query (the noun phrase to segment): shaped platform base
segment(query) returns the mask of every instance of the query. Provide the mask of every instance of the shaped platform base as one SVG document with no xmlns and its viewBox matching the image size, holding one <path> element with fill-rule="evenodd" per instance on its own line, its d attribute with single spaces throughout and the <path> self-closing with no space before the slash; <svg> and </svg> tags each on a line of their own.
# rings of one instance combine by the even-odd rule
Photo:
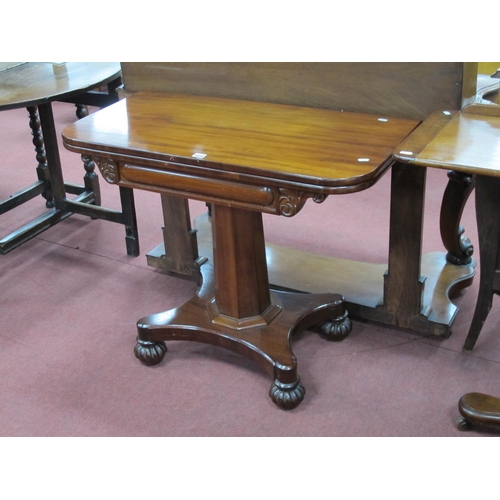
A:
<svg viewBox="0 0 500 500">
<path fill-rule="evenodd" d="M 274 289 L 312 293 L 327 293 L 333 290 L 341 292 L 345 299 L 350 318 L 358 318 L 398 326 L 384 309 L 384 275 L 387 269 L 387 264 L 375 264 L 328 257 L 267 243 L 266 252 L 270 286 Z M 456 265 L 448 263 L 444 252 L 432 252 L 422 256 L 421 273 L 425 278 L 421 312 L 411 326 L 414 331 L 445 337 L 451 335 L 451 327 L 459 308 L 451 302 L 450 296 L 457 291 L 471 285 L 475 272 L 475 260 L 466 265 Z M 211 222 L 209 215 L 205 214 L 195 218 L 194 225 L 197 231 L 199 253 L 212 262 Z"/>
<path fill-rule="evenodd" d="M 256 326 L 228 327 L 214 322 L 212 303 L 214 298 L 213 275 L 213 267 L 205 264 L 201 269 L 203 279 L 201 287 L 194 298 L 178 308 L 164 312 L 150 315 L 138 321 L 138 340 L 135 352 L 138 359 L 145 364 L 152 365 L 161 362 L 167 350 L 164 342 L 170 340 L 192 341 L 216 345 L 232 351 L 252 360 L 274 379 L 269 394 L 275 404 L 284 409 L 293 409 L 303 400 L 305 392 L 297 372 L 297 361 L 291 347 L 291 336 L 321 323 L 329 324 L 336 321 L 345 324 L 343 339 L 350 329 L 350 322 L 345 313 L 344 298 L 338 294 L 308 294 L 277 291 L 271 292 L 271 299 L 274 310 L 273 316 L 267 324 Z M 330 331 L 323 331 L 327 339 Z"/>
</svg>

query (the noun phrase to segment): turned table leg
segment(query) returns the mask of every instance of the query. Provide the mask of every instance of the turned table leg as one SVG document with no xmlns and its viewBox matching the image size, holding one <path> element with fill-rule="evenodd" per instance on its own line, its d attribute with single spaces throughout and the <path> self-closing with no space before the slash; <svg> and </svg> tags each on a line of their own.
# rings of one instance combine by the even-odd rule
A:
<svg viewBox="0 0 500 500">
<path fill-rule="evenodd" d="M 31 106 L 27 108 L 30 120 L 29 125 L 32 131 L 33 140 L 32 140 L 36 153 L 36 159 L 38 163 L 37 170 L 38 180 L 45 182 L 45 188 L 42 194 L 46 200 L 46 207 L 51 209 L 54 205 L 52 194 L 50 190 L 50 178 L 46 152 L 43 134 L 41 129 L 41 125 L 37 106 Z"/>
</svg>

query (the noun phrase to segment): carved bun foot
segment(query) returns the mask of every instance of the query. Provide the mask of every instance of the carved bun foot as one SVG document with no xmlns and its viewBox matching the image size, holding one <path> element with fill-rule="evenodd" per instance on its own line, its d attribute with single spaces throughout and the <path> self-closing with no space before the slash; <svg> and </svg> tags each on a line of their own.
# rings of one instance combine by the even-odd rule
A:
<svg viewBox="0 0 500 500">
<path fill-rule="evenodd" d="M 276 379 L 270 389 L 269 395 L 274 403 L 279 407 L 283 409 L 290 410 L 295 408 L 304 400 L 305 390 L 299 379 L 295 382 L 290 384 L 283 383 Z"/>
<path fill-rule="evenodd" d="M 155 365 L 161 362 L 164 356 L 167 351 L 167 348 L 164 342 L 154 342 L 148 341 L 138 340 L 134 350 L 135 356 L 144 364 L 150 366 Z"/>
<path fill-rule="evenodd" d="M 344 315 L 338 318 L 331 320 L 326 321 L 322 323 L 319 327 L 322 334 L 326 336 L 329 340 L 336 341 L 341 341 L 345 339 L 349 334 L 352 330 L 352 323 L 346 310 Z"/>
<path fill-rule="evenodd" d="M 459 417 L 461 418 L 458 418 L 456 423 L 458 430 L 463 431 L 467 431 L 471 430 L 473 426 L 472 423 L 463 417 Z"/>
</svg>

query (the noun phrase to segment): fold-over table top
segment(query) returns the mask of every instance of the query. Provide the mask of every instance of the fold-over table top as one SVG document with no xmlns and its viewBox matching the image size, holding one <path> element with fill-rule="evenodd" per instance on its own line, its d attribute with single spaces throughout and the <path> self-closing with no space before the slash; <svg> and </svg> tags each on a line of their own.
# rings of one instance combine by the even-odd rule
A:
<svg viewBox="0 0 500 500">
<path fill-rule="evenodd" d="M 265 178 L 325 188 L 325 194 L 340 187 L 349 187 L 349 192 L 364 189 L 375 182 L 392 162 L 391 155 L 395 147 L 418 125 L 418 121 L 380 116 L 266 103 L 189 95 L 147 92 L 140 92 L 85 118 L 66 128 L 63 133 L 64 145 L 72 151 L 129 162 L 134 158 L 201 167 L 208 176 L 232 175 L 245 174 L 255 178 Z"/>
<path fill-rule="evenodd" d="M 426 167 L 432 167 L 459 171 L 471 174 L 476 174 L 500 177 L 500 107 L 496 105 L 488 105 L 474 104 L 465 108 L 460 112 L 438 112 L 433 114 L 395 150 L 395 156 L 398 160 Z"/>
</svg>

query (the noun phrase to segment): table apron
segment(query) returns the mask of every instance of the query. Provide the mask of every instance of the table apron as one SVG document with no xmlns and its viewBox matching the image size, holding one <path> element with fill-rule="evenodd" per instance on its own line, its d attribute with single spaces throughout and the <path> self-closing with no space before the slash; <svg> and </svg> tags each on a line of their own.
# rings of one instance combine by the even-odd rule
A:
<svg viewBox="0 0 500 500">
<path fill-rule="evenodd" d="M 130 186 L 144 186 L 148 189 L 155 188 L 159 190 L 167 190 L 202 197 L 214 197 L 231 203 L 243 199 L 245 204 L 256 205 L 264 208 L 273 205 L 275 200 L 275 193 L 273 188 L 245 184 L 217 179 L 205 178 L 182 173 L 163 171 L 124 164 L 120 169 L 120 184 Z"/>
<path fill-rule="evenodd" d="M 175 171 L 157 168 L 154 164 L 151 168 L 145 165 L 140 166 L 108 158 L 93 156 L 89 157 L 97 164 L 102 175 L 107 182 L 132 189 L 138 189 L 229 206 L 289 217 L 296 215 L 302 208 L 307 200 L 311 198 L 317 203 L 321 203 L 326 199 L 327 195 L 318 192 L 321 188 L 298 184 L 291 187 L 287 185 L 281 186 L 271 179 L 268 186 L 253 181 L 254 179 L 248 176 L 232 176 L 231 180 L 218 177 L 219 172 L 215 171 L 213 177 L 201 175 L 199 169 L 193 169 L 193 175 L 183 171 Z"/>
</svg>

